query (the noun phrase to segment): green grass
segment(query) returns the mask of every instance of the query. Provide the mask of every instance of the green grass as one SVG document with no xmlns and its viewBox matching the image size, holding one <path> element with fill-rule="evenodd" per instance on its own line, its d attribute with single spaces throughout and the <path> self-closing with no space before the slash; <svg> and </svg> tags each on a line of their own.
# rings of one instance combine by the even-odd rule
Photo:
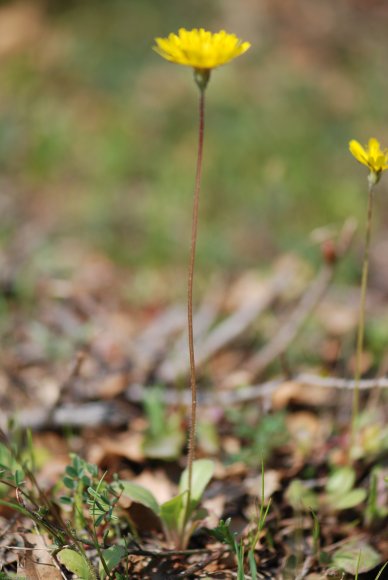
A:
<svg viewBox="0 0 388 580">
<path fill-rule="evenodd" d="M 100 248 L 125 265 L 186 263 L 196 146 L 197 96 L 190 70 L 164 62 L 151 50 L 153 38 L 183 26 L 231 27 L 229 10 L 222 4 L 171 0 L 168 11 L 156 0 L 113 0 L 76 3 L 49 13 L 40 41 L 4 58 L 0 73 L 3 96 L 0 106 L 0 168 L 2 177 L 10 181 L 31 213 L 37 202 L 47 204 L 55 218 L 55 238 L 76 237 Z M 293 246 L 308 251 L 308 234 L 314 227 L 341 221 L 351 213 L 362 218 L 365 204 L 364 186 L 366 176 L 346 151 L 349 137 L 365 140 L 372 134 L 382 138 L 388 121 L 385 99 L 387 80 L 382 78 L 379 64 L 386 50 L 378 37 L 353 49 L 347 38 L 359 31 L 360 23 L 356 21 L 341 35 L 334 24 L 323 47 L 332 57 L 303 68 L 276 34 L 279 23 L 275 15 L 272 21 L 273 33 L 259 29 L 246 30 L 249 14 L 234 29 L 252 42 L 252 50 L 234 63 L 214 72 L 208 91 L 207 126 L 198 259 L 203 268 L 253 266 Z M 385 202 L 379 198 L 381 213 Z"/>
</svg>

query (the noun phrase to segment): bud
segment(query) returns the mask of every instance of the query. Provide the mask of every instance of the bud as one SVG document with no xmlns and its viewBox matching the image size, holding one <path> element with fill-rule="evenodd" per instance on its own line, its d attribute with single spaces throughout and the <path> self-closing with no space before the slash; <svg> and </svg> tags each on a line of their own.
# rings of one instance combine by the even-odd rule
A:
<svg viewBox="0 0 388 580">
<path fill-rule="evenodd" d="M 202 93 L 206 88 L 210 78 L 210 74 L 211 70 L 209 69 L 201 69 L 195 68 L 194 71 L 194 78 L 197 85 L 201 91 Z"/>
<path fill-rule="evenodd" d="M 326 240 L 321 243 L 321 250 L 324 260 L 328 265 L 332 265 L 336 263 L 338 258 L 337 249 L 335 244 L 333 240 L 329 239 Z"/>
</svg>

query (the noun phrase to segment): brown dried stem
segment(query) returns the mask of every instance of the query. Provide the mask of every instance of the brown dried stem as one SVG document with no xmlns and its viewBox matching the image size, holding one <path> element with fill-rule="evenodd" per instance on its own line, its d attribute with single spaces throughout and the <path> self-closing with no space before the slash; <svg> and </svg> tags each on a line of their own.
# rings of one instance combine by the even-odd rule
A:
<svg viewBox="0 0 388 580">
<path fill-rule="evenodd" d="M 194 343 L 193 320 L 193 286 L 198 226 L 199 198 L 201 181 L 203 152 L 204 132 L 205 108 L 205 89 L 200 87 L 199 110 L 199 130 L 197 160 L 192 219 L 191 245 L 188 278 L 188 297 L 187 304 L 188 326 L 188 334 L 190 369 L 191 407 L 191 414 L 189 438 L 188 461 L 188 491 L 186 517 L 187 517 L 191 499 L 192 481 L 193 463 L 195 458 L 196 436 L 197 393 Z"/>
</svg>

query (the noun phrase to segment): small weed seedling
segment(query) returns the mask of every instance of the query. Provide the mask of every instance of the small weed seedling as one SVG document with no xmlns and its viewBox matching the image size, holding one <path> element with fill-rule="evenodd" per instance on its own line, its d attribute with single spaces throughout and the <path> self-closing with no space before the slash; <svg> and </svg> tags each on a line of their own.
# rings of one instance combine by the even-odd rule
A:
<svg viewBox="0 0 388 580">
<path fill-rule="evenodd" d="M 192 494 L 188 495 L 187 489 L 189 472 L 187 468 L 182 474 L 179 484 L 179 494 L 163 504 L 159 504 L 154 496 L 150 491 L 139 485 L 129 481 L 117 480 L 114 485 L 115 489 L 135 502 L 139 503 L 152 510 L 155 515 L 160 519 L 167 541 L 173 546 L 179 549 L 185 548 L 192 534 L 206 515 L 206 510 L 201 509 L 199 504 L 203 494 L 213 474 L 214 464 L 211 460 L 202 459 L 194 462 L 193 467 Z"/>
<path fill-rule="evenodd" d="M 163 397 L 163 390 L 160 386 L 145 390 L 144 406 L 145 414 L 148 420 L 148 427 L 144 435 L 143 450 L 146 457 L 154 459 L 169 460 L 178 458 L 181 454 L 185 437 L 181 426 L 182 422 L 180 413 L 176 412 L 167 415 L 167 411 Z"/>
</svg>

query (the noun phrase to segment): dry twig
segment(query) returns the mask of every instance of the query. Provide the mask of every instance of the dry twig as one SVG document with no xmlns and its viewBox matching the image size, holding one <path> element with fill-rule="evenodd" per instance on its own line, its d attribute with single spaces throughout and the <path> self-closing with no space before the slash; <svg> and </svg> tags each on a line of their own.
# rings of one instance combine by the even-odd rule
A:
<svg viewBox="0 0 388 580">
<path fill-rule="evenodd" d="M 356 226 L 353 220 L 347 220 L 340 233 L 336 251 L 336 256 L 334 260 L 325 262 L 317 276 L 313 281 L 303 296 L 285 324 L 280 328 L 271 341 L 264 346 L 261 350 L 248 361 L 247 366 L 247 370 L 251 379 L 255 378 L 259 375 L 276 359 L 284 353 L 300 332 L 306 321 L 311 315 L 320 302 L 330 286 L 333 279 L 338 261 L 348 250 L 354 235 Z"/>
</svg>

